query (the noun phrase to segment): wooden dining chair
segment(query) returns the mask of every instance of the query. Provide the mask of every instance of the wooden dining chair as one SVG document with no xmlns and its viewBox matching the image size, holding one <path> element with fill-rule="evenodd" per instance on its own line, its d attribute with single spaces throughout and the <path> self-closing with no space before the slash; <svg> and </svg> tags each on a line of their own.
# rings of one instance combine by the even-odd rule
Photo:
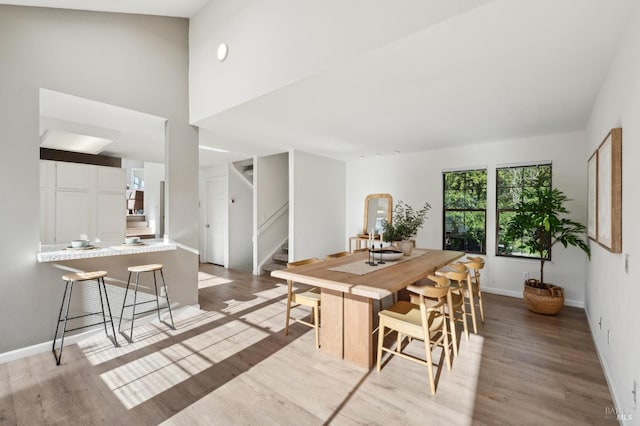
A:
<svg viewBox="0 0 640 426">
<path fill-rule="evenodd" d="M 435 271 L 437 276 L 449 279 L 450 285 L 449 284 L 450 294 L 447 309 L 447 317 L 449 321 L 449 331 L 451 334 L 453 342 L 454 356 L 459 353 L 461 341 L 458 337 L 456 326 L 457 323 L 462 323 L 465 340 L 469 342 L 469 332 L 468 328 L 466 307 L 464 301 L 464 293 L 463 286 L 467 283 L 464 281 L 467 276 L 463 272 L 459 272 L 454 269 L 446 268 L 447 269 Z"/>
<path fill-rule="evenodd" d="M 469 310 L 466 310 L 467 300 L 470 300 L 468 295 L 472 292 L 473 284 L 472 286 L 469 270 L 464 263 L 453 263 L 448 265 L 442 270 L 437 271 L 437 275 L 445 276 L 456 283 L 451 285 L 455 287 L 457 285 L 457 289 L 462 298 L 462 307 L 465 317 L 464 325 L 466 330 L 466 316 L 471 316 L 474 334 L 477 334 L 477 326 L 475 310 L 472 304 Z M 467 341 L 468 339 L 468 330 L 467 333 Z"/>
<path fill-rule="evenodd" d="M 480 270 L 484 268 L 484 260 L 480 257 L 471 257 L 467 256 L 467 262 L 464 263 L 469 270 L 470 274 L 470 279 L 472 286 L 472 288 L 468 295 L 470 297 L 469 302 L 471 307 L 475 312 L 475 306 L 479 307 L 481 324 L 482 322 L 484 325 L 484 311 L 481 287 L 480 284 Z"/>
<path fill-rule="evenodd" d="M 435 364 L 432 359 L 432 350 L 438 346 L 443 347 L 443 354 L 449 371 L 451 366 L 445 309 L 446 300 L 449 290 L 448 286 L 437 287 L 433 286 L 419 286 L 411 285 L 406 288 L 417 295 L 420 303 L 416 304 L 405 301 L 399 301 L 391 307 L 379 313 L 379 328 L 377 358 L 377 371 L 381 371 L 382 359 L 382 352 L 384 351 L 427 366 L 430 386 L 432 395 L 436 393 L 433 365 L 438 366 L 440 372 L 442 367 L 442 356 L 439 363 Z M 414 356 L 403 352 L 403 341 L 405 337 L 424 341 L 426 360 Z M 384 346 L 384 337 L 397 331 L 397 340 L 395 348 L 388 348 Z M 427 303 L 427 299 L 434 299 L 439 302 L 433 304 Z"/>
<path fill-rule="evenodd" d="M 287 279 L 287 303 L 286 314 L 285 335 L 288 335 L 289 325 L 290 319 L 315 329 L 315 336 L 316 348 L 320 348 L 319 332 L 320 322 L 320 289 L 314 287 L 303 292 L 297 293 L 293 293 L 293 281 Z M 313 323 L 297 318 L 291 317 L 291 308 L 302 305 L 311 308 L 311 316 Z M 322 259 L 314 258 L 310 258 L 302 260 L 288 263 L 286 267 L 291 268 L 324 261 Z"/>
<path fill-rule="evenodd" d="M 330 259 L 344 257 L 353 254 L 347 251 L 343 251 L 341 252 L 333 253 L 326 256 L 326 259 Z"/>
<path fill-rule="evenodd" d="M 462 321 L 463 316 L 462 303 L 463 299 L 457 286 L 452 286 L 450 280 L 444 276 L 435 275 L 417 282 L 413 285 L 420 286 L 425 286 L 448 287 L 449 289 L 446 299 L 446 308 L 445 312 L 449 325 L 447 330 L 449 334 L 454 357 L 458 357 L 459 345 L 456 332 L 456 321 Z M 415 294 L 410 294 L 410 301 L 415 304 L 419 304 L 419 295 Z M 439 302 L 437 299 L 427 299 L 426 300 L 427 305 L 433 305 Z"/>
</svg>

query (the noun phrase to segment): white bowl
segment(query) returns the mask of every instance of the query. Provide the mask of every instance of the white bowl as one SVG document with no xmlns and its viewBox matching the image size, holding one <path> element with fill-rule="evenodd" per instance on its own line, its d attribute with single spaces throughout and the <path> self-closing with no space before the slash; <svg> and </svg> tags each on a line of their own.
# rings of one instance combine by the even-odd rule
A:
<svg viewBox="0 0 640 426">
<path fill-rule="evenodd" d="M 384 248 L 382 249 L 374 250 L 374 256 L 376 260 L 382 259 L 383 260 L 398 260 L 404 256 L 403 252 L 395 249 Z"/>
<path fill-rule="evenodd" d="M 89 241 L 87 240 L 72 240 L 71 243 L 71 247 L 74 248 L 81 248 L 85 247 L 89 245 Z"/>
<path fill-rule="evenodd" d="M 125 237 L 125 244 L 135 244 L 140 242 L 140 237 Z"/>
</svg>

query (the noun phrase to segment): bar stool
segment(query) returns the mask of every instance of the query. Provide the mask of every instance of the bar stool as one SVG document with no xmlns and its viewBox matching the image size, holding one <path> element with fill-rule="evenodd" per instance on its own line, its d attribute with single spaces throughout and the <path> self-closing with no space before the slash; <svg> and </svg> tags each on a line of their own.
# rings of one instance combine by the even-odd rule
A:
<svg viewBox="0 0 640 426">
<path fill-rule="evenodd" d="M 104 278 L 107 274 L 106 270 L 89 272 L 74 273 L 65 275 L 62 278 L 66 283 L 61 307 L 53 341 L 52 351 L 56 360 L 56 365 L 60 365 L 65 336 L 66 332 L 94 326 L 100 324 L 104 324 L 105 333 L 109 339 L 107 328 L 107 322 L 111 323 L 113 335 L 113 344 L 117 347 L 117 340 L 105 284 Z M 74 282 L 96 281 L 100 297 L 102 312 L 95 312 L 69 317 L 69 310 Z M 67 321 L 70 320 L 100 314 L 101 313 L 104 321 L 71 329 L 67 329 Z M 60 322 L 64 322 L 62 333 L 59 355 L 56 351 L 56 343 Z M 106 319 L 102 293 L 103 289 L 109 316 L 109 320 Z M 66 307 L 64 319 L 62 315 L 66 303 Z"/>
<path fill-rule="evenodd" d="M 133 329 L 135 316 L 150 312 L 156 311 L 158 316 L 158 320 L 171 328 L 175 330 L 170 304 L 166 283 L 163 274 L 163 264 L 149 264 L 145 265 L 133 266 L 128 268 L 129 275 L 121 312 L 118 329 L 119 333 L 123 335 L 129 343 L 133 343 Z M 156 308 L 150 309 L 146 311 L 136 313 L 136 306 L 154 302 L 150 300 L 143 302 L 137 302 L 137 296 L 139 281 L 139 274 L 145 272 L 152 272 L 154 284 Z M 156 274 L 159 270 L 162 279 L 167 305 L 171 321 L 171 326 L 160 319 L 160 307 Z M 120 330 L 125 307 L 133 307 L 131 319 L 131 326 L 129 336 Z M 129 288 L 131 284 L 131 277 L 134 272 L 136 274 L 133 304 L 126 305 Z"/>
</svg>

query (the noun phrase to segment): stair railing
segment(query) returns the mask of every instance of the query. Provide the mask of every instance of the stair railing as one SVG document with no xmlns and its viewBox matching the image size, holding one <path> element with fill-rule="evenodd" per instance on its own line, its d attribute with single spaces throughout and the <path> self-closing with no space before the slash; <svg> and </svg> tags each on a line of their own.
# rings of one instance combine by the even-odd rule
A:
<svg viewBox="0 0 640 426">
<path fill-rule="evenodd" d="M 258 227 L 257 232 L 257 236 L 260 236 L 264 231 L 270 227 L 283 215 L 288 212 L 289 206 L 289 202 L 287 201 L 266 220 Z"/>
</svg>

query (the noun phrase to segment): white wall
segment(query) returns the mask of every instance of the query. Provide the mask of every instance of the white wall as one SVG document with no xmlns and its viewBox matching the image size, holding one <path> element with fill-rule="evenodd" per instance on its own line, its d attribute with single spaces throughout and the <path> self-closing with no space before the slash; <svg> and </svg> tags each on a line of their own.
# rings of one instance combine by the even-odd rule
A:
<svg viewBox="0 0 640 426">
<path fill-rule="evenodd" d="M 197 250 L 197 132 L 188 123 L 188 21 L 184 19 L 35 8 L 0 5 L 0 94 L 0 144 L 3 154 L 0 158 L 0 196 L 12 202 L 0 204 L 0 220 L 3 224 L 3 243 L 0 247 L 0 343 L 0 353 L 52 339 L 62 293 L 61 271 L 48 264 L 37 264 L 36 259 L 39 243 L 39 88 L 45 88 L 160 116 L 169 119 L 168 141 L 166 145 L 169 215 L 168 234 L 184 248 L 172 253 L 171 274 L 179 278 L 172 283 L 171 301 L 190 304 L 197 303 L 197 257 L 192 250 Z M 109 262 L 109 274 L 119 274 L 129 260 L 126 255 L 116 264 Z"/>
<path fill-rule="evenodd" d="M 418 232 L 416 239 L 418 247 L 442 249 L 442 170 L 450 169 L 488 167 L 487 259 L 483 280 L 484 290 L 516 297 L 522 297 L 523 272 L 529 272 L 532 277 L 539 277 L 539 261 L 495 257 L 495 165 L 549 160 L 553 162 L 553 185 L 566 193 L 573 201 L 567 205 L 574 219 L 586 224 L 586 187 L 583 168 L 575 165 L 576 152 L 581 152 L 585 137 L 583 131 L 531 138 L 480 144 L 464 147 L 353 161 L 347 163 L 347 237 L 362 233 L 364 202 L 367 195 L 373 193 L 390 193 L 396 203 L 399 199 L 417 208 L 428 202 L 433 206 L 423 229 Z M 545 263 L 545 280 L 565 287 L 567 303 L 578 306 L 583 306 L 586 256 L 576 248 L 564 249 L 560 246 L 554 246 L 552 254 L 553 261 Z"/>
<path fill-rule="evenodd" d="M 121 160 L 121 168 L 126 169 L 126 183 L 131 190 L 132 186 L 132 174 L 131 169 L 136 168 L 144 168 L 144 161 L 123 158 Z"/>
<path fill-rule="evenodd" d="M 273 155 L 261 157 L 257 157 L 254 165 L 256 173 L 254 176 L 254 185 L 256 189 L 256 200 L 257 222 L 258 228 L 262 225 L 289 200 L 288 176 L 289 172 L 289 156 L 287 152 Z"/>
<path fill-rule="evenodd" d="M 452 2 L 413 0 L 395 2 L 363 0 L 310 2 L 237 0 L 232 2 L 215 1 L 204 7 L 190 22 L 190 117 L 194 122 L 317 73 L 357 55 L 470 8 L 488 3 L 488 0 L 468 0 Z M 227 61 L 219 62 L 216 56 L 218 45 L 224 42 L 230 47 Z M 356 26 L 353 21 L 352 16 L 360 17 Z"/>
<path fill-rule="evenodd" d="M 313 257 L 323 258 L 328 254 L 344 250 L 346 246 L 345 227 L 345 185 L 346 167 L 344 162 L 295 150 L 289 152 L 290 163 L 290 212 L 289 235 L 289 260 L 293 261 Z"/>
<path fill-rule="evenodd" d="M 586 308 L 595 342 L 606 373 L 618 409 L 625 413 L 632 413 L 633 421 L 624 423 L 640 425 L 640 415 L 632 399 L 633 380 L 640 384 L 640 316 L 637 311 L 640 294 L 640 224 L 637 218 L 640 207 L 637 184 L 640 180 L 640 171 L 637 161 L 640 157 L 640 65 L 640 7 L 636 6 L 627 23 L 627 28 L 610 69 L 596 100 L 588 126 L 587 140 L 577 158 L 581 161 L 582 169 L 586 171 L 586 160 L 602 141 L 611 128 L 622 127 L 622 235 L 622 254 L 612 254 L 596 244 L 591 244 L 592 259 L 587 268 Z M 625 255 L 629 255 L 629 267 L 627 274 L 624 269 Z M 611 330 L 610 343 L 607 343 L 607 333 Z M 637 397 L 640 404 L 640 388 Z M 602 318 L 602 328 L 598 325 Z"/>
<path fill-rule="evenodd" d="M 241 174 L 237 172 L 233 164 L 229 163 L 228 168 L 229 199 L 228 228 L 228 268 L 234 269 L 247 272 L 251 272 L 253 267 L 253 243 L 252 239 L 253 233 L 253 188 Z"/>
<path fill-rule="evenodd" d="M 145 182 L 144 199 L 144 205 L 145 217 L 148 222 L 150 228 L 154 230 L 156 239 L 164 236 L 160 234 L 160 227 L 161 213 L 160 209 L 161 195 L 161 187 L 160 183 L 165 180 L 165 169 L 164 164 L 148 162 L 144 162 L 144 178 Z"/>
<path fill-rule="evenodd" d="M 289 213 L 287 204 L 289 203 L 289 153 L 281 153 L 273 155 L 254 158 L 254 215 L 253 232 L 255 236 L 253 263 L 253 274 L 260 274 L 262 265 L 270 262 L 273 254 L 280 251 L 283 243 L 289 236 Z"/>
</svg>

